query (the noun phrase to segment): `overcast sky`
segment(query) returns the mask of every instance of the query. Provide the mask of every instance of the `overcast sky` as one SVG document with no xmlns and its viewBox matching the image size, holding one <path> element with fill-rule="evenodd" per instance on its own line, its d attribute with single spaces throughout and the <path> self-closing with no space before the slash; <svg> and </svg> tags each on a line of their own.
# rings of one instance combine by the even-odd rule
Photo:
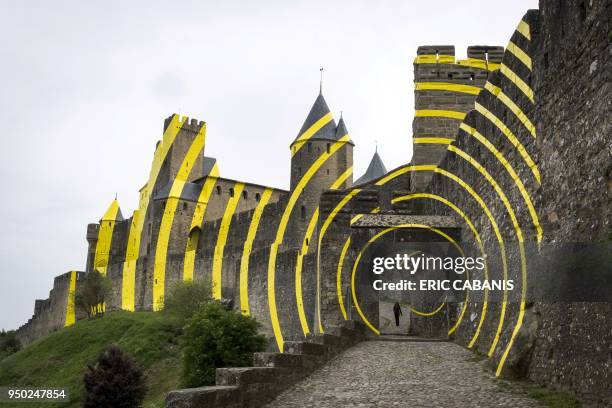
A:
<svg viewBox="0 0 612 408">
<path fill-rule="evenodd" d="M 323 93 L 337 120 L 342 109 L 351 138 L 355 143 L 355 177 L 364 172 L 378 140 L 378 149 L 388 169 L 410 161 L 411 153 L 411 122 L 413 114 L 413 61 L 418 45 L 455 44 L 458 57 L 465 57 L 467 45 L 505 45 L 526 9 L 537 8 L 537 0 L 485 1 L 234 1 L 155 2 L 151 1 L 0 1 L 0 116 L 1 130 L 0 167 L 2 186 L 0 244 L 0 328 L 15 329 L 32 315 L 35 298 L 47 298 L 55 276 L 71 270 L 83 270 L 86 256 L 86 225 L 99 219 L 117 192 L 123 214 L 129 217 L 137 204 L 138 190 L 146 181 L 156 141 L 162 136 L 163 119 L 174 112 L 207 121 L 206 155 L 217 158 L 222 176 L 284 188 L 289 184 L 290 142 L 295 138 L 319 90 L 319 67 L 324 65 Z"/>
</svg>

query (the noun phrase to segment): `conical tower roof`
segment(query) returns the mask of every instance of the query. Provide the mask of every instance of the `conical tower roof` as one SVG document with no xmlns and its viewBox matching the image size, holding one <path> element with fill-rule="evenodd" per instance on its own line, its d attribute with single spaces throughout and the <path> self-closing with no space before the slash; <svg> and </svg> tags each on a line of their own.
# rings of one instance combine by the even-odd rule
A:
<svg viewBox="0 0 612 408">
<path fill-rule="evenodd" d="M 296 138 L 291 145 L 296 152 L 308 140 L 314 138 L 319 139 L 336 140 L 336 124 L 322 93 L 319 94 L 314 103 Z"/>
<path fill-rule="evenodd" d="M 371 181 L 376 179 L 386 174 L 387 172 L 386 168 L 379 155 L 376 150 L 365 173 L 359 178 L 354 182 L 354 185 L 364 184 Z"/>
<path fill-rule="evenodd" d="M 335 135 L 335 139 L 337 140 L 348 134 L 348 131 L 345 124 L 343 117 L 341 115 L 341 117 L 336 128 Z"/>
<path fill-rule="evenodd" d="M 348 131 L 341 113 L 341 116 L 335 131 L 335 140 L 338 140 L 347 135 L 348 135 Z M 353 145 L 355 144 L 349 138 L 348 143 L 349 143 Z"/>
<path fill-rule="evenodd" d="M 124 219 L 120 209 L 120 207 L 117 199 L 115 198 L 111 203 L 107 210 L 103 216 L 100 221 L 123 221 Z"/>
</svg>

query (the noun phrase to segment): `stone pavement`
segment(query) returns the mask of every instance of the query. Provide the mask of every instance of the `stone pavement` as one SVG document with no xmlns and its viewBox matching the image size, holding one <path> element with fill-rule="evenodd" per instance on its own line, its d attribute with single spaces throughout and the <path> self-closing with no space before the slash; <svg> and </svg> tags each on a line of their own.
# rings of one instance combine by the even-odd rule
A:
<svg viewBox="0 0 612 408">
<path fill-rule="evenodd" d="M 480 363 L 474 361 L 474 353 L 450 342 L 413 342 L 365 341 L 344 352 L 308 377 L 280 395 L 267 408 L 308 407 L 453 407 L 507 407 L 518 408 L 539 406 L 536 401 L 509 392 L 496 385 L 492 374 L 485 371 Z"/>
</svg>

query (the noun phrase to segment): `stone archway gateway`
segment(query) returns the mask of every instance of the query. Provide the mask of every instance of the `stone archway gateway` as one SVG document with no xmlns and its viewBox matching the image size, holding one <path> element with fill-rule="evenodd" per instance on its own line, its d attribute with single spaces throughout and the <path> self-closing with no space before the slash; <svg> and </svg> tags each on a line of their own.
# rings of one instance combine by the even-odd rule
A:
<svg viewBox="0 0 612 408">
<path fill-rule="evenodd" d="M 403 257 L 404 263 L 411 257 L 438 255 L 447 256 L 452 249 L 456 256 L 464 252 L 459 242 L 461 231 L 457 222 L 452 216 L 424 216 L 388 214 L 362 214 L 352 218 L 357 220 L 351 224 L 351 240 L 356 248 L 360 248 L 348 262 L 352 266 L 349 286 L 351 293 L 350 311 L 356 310 L 354 318 L 361 318 L 376 334 L 392 334 L 409 335 L 430 338 L 448 338 L 449 328 L 455 323 L 457 318 L 454 314 L 454 304 L 448 306 L 446 298 L 455 299 L 454 294 L 441 291 L 426 292 L 408 289 L 409 281 L 417 286 L 419 280 L 441 278 L 441 271 L 423 271 L 389 270 L 379 275 L 372 273 L 373 260 L 391 260 Z M 396 326 L 394 311 L 397 302 L 402 314 Z"/>
</svg>

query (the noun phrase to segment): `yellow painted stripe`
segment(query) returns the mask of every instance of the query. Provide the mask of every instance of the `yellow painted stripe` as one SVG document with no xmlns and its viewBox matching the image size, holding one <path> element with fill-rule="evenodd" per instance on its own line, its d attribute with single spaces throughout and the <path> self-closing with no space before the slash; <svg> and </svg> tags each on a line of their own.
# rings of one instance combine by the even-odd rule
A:
<svg viewBox="0 0 612 408">
<path fill-rule="evenodd" d="M 303 241 L 302 246 L 297 258 L 295 273 L 295 281 L 296 299 L 298 314 L 304 335 L 310 334 L 310 332 L 304 308 L 301 283 L 302 279 L 303 257 L 307 254 L 317 222 L 319 214 L 319 208 L 317 207 L 308 225 Z M 333 182 L 329 189 L 332 190 L 336 190 L 341 187 L 344 182 L 353 174 L 353 167 L 351 166 Z"/>
<path fill-rule="evenodd" d="M 334 182 L 330 187 L 330 190 L 337 190 L 341 188 L 344 183 L 353 173 L 353 166 L 351 166 L 345 170 Z"/>
<path fill-rule="evenodd" d="M 462 120 L 466 117 L 466 113 L 457 111 L 445 110 L 440 110 L 427 109 L 423 110 L 415 110 L 415 117 L 441 117 Z"/>
<path fill-rule="evenodd" d="M 299 197 L 310 180 L 318 170 L 333 154 L 350 140 L 348 135 L 345 135 L 331 146 L 329 152 L 322 153 L 300 180 L 292 192 L 281 218 L 274 243 L 271 246 L 268 267 L 268 300 L 270 317 L 274 334 L 279 350 L 283 351 L 284 342 L 281 330 L 276 306 L 275 287 L 276 258 L 278 251 L 278 247 L 282 244 L 289 219 Z"/>
<path fill-rule="evenodd" d="M 470 186 L 457 176 L 449 172 L 434 165 L 421 165 L 417 166 L 404 166 L 394 171 L 387 176 L 376 183 L 378 185 L 382 185 L 391 180 L 411 171 L 433 171 L 447 177 L 456 182 L 466 190 L 479 204 L 492 224 L 493 229 L 499 243 L 502 248 L 502 258 L 504 274 L 504 280 L 507 279 L 507 260 L 505 254 L 505 246 L 497 222 L 488 208 L 482 199 Z M 495 335 L 494 340 L 489 352 L 489 357 L 491 357 L 500 337 L 505 315 L 506 301 L 502 303 L 502 309 L 497 331 Z M 522 258 L 523 289 L 526 290 L 526 264 Z M 522 322 L 522 314 L 520 311 L 519 316 L 519 322 Z M 498 372 L 501 373 L 502 364 L 498 366 Z M 523 305 L 520 309 L 524 309 Z M 515 333 L 517 331 L 515 326 Z"/>
<path fill-rule="evenodd" d="M 468 292 L 464 301 L 462 309 L 458 318 L 455 324 L 449 329 L 448 334 L 452 334 L 458 327 L 462 320 L 467 309 L 469 297 L 469 292 Z M 351 225 L 364 215 L 365 214 L 359 214 L 351 219 Z M 381 208 L 376 208 L 369 212 L 372 214 L 379 213 Z M 414 171 L 416 167 L 421 167 L 422 166 L 407 166 L 411 167 L 405 171 Z M 341 269 L 337 273 L 337 283 L 341 278 Z M 339 304 L 341 304 L 341 311 L 343 306 L 341 297 L 339 297 Z M 424 170 L 422 169 L 416 169 L 419 170 Z M 341 261 L 343 262 L 343 258 Z"/>
<path fill-rule="evenodd" d="M 449 178 L 457 183 L 472 196 L 484 211 L 491 224 L 501 249 L 503 269 L 504 275 L 503 280 L 507 279 L 507 261 L 504 241 L 499 230 L 499 227 L 492 214 L 482 199 L 470 186 L 457 176 L 449 172 L 434 165 L 421 165 L 417 166 L 404 166 L 394 171 L 376 183 L 381 185 L 408 172 L 415 171 L 433 171 L 444 176 Z M 497 331 L 495 335 L 494 340 L 489 353 L 489 357 L 492 355 L 501 334 L 501 330 L 504 322 L 506 306 L 506 301 L 503 301 L 502 308 Z"/>
<path fill-rule="evenodd" d="M 538 216 L 531 199 L 522 181 L 513 168 L 508 162 L 500 151 L 475 129 L 463 123 L 461 123 L 460 128 L 477 139 L 482 144 L 496 157 L 506 170 L 514 181 L 526 204 L 532 220 L 533 225 L 536 230 L 537 242 L 541 242 L 543 234 L 543 230 L 540 224 Z M 448 149 L 451 150 L 453 146 L 451 144 Z"/>
<path fill-rule="evenodd" d="M 468 58 L 463 60 L 458 60 L 457 63 L 459 65 L 469 66 L 473 68 L 476 68 L 484 70 L 494 71 L 500 68 L 500 63 L 493 63 L 486 60 L 479 59 L 475 58 Z"/>
<path fill-rule="evenodd" d="M 350 247 L 351 238 L 349 236 L 344 245 L 341 251 L 339 258 L 337 269 L 337 278 L 336 283 L 338 300 L 339 304 L 344 320 L 348 320 L 347 313 L 344 304 L 344 299 L 342 291 L 342 275 L 344 260 L 349 247 Z"/>
<path fill-rule="evenodd" d="M 485 280 L 489 280 L 488 269 L 488 263 L 487 263 L 484 249 L 480 235 L 471 220 L 459 207 L 449 200 L 441 196 L 429 193 L 415 193 L 394 198 L 391 202 L 394 203 L 420 198 L 427 198 L 436 200 L 448 206 L 464 220 L 472 232 L 479 247 L 479 249 L 485 262 L 485 267 L 484 272 Z M 488 302 L 488 289 L 485 289 L 484 294 L 484 300 L 478 325 L 472 338 L 468 345 L 468 348 L 472 348 L 479 336 L 483 323 L 484 325 Z M 506 268 L 506 262 L 502 263 Z M 503 274 L 507 276 L 507 271 Z"/>
<path fill-rule="evenodd" d="M 305 143 L 309 139 L 328 123 L 332 120 L 332 116 L 331 112 L 325 115 L 318 120 L 310 127 L 296 139 L 291 148 L 292 156 L 296 154 L 301 148 Z"/>
<path fill-rule="evenodd" d="M 511 130 L 495 115 L 483 106 L 478 103 L 475 103 L 475 109 L 495 125 L 506 137 L 519 153 L 530 169 L 538 183 L 540 183 L 540 174 L 537 166 L 529 154 Z"/>
<path fill-rule="evenodd" d="M 422 55 L 417 55 L 414 61 L 414 64 L 434 64 L 438 63 L 443 64 L 455 64 L 455 55 L 435 54 L 420 54 Z"/>
<path fill-rule="evenodd" d="M 502 64 L 500 70 L 501 73 L 505 76 L 519 88 L 532 103 L 534 103 L 534 93 L 530 86 L 526 83 L 515 73 L 508 67 L 504 64 Z"/>
<path fill-rule="evenodd" d="M 248 278 L 250 257 L 254 240 L 256 236 L 261 218 L 265 207 L 271 198 L 273 190 L 272 188 L 266 188 L 262 194 L 260 200 L 255 209 L 251 221 L 243 249 L 240 268 L 240 306 L 243 314 L 249 317 L 250 313 L 248 290 Z"/>
<path fill-rule="evenodd" d="M 164 133 L 162 140 L 157 147 L 155 152 L 153 161 L 148 180 L 144 188 L 140 192 L 139 207 L 134 212 L 130 226 L 126 251 L 126 259 L 123 265 L 122 284 L 122 309 L 130 311 L 134 311 L 135 307 L 135 277 L 136 265 L 139 255 L 141 238 L 146 214 L 151 194 L 157 179 L 160 169 L 180 129 L 187 118 L 179 119 L 179 115 L 173 115 L 171 120 Z"/>
<path fill-rule="evenodd" d="M 522 20 L 521 20 L 517 27 L 516 31 L 523 35 L 523 36 L 529 40 L 531 40 L 531 37 L 530 28 L 529 24 Z"/>
<path fill-rule="evenodd" d="M 219 171 L 216 162 L 206 178 L 202 188 L 197 202 L 189 229 L 190 233 L 195 228 L 201 226 L 205 216 L 207 206 L 214 188 L 219 176 Z M 185 252 L 183 278 L 184 281 L 192 281 L 194 277 L 195 261 L 199 238 L 199 235 L 198 238 L 195 242 L 188 242 L 187 247 Z"/>
<path fill-rule="evenodd" d="M 433 311 L 429 312 L 424 312 L 417 310 L 410 305 L 408 304 L 402 303 L 403 305 L 408 307 L 412 313 L 413 313 L 420 316 L 427 317 L 433 316 L 442 310 L 442 308 L 446 305 L 446 301 L 444 301 L 436 308 Z"/>
<path fill-rule="evenodd" d="M 443 144 L 447 145 L 452 143 L 455 139 L 436 137 L 413 137 L 413 144 Z"/>
<path fill-rule="evenodd" d="M 351 277 L 351 292 L 354 306 L 357 312 L 364 323 L 369 328 L 376 334 L 380 336 L 380 331 L 370 323 L 364 314 L 359 305 L 356 294 L 356 289 L 355 281 L 356 271 L 363 254 L 370 244 L 374 242 L 387 233 L 402 228 L 417 228 L 426 229 L 442 236 L 454 245 L 463 256 L 464 252 L 454 239 L 439 229 L 427 225 L 419 224 L 402 224 L 387 228 L 373 236 L 360 250 L 353 265 Z"/>
<path fill-rule="evenodd" d="M 212 278 L 212 294 L 214 299 L 219 300 L 222 298 L 222 270 L 224 251 L 231 224 L 231 222 L 244 188 L 244 183 L 240 182 L 236 182 L 234 186 L 234 195 L 229 199 L 220 225 L 213 259 Z"/>
<path fill-rule="evenodd" d="M 523 321 L 526 295 L 527 278 L 526 261 L 524 246 L 524 240 L 521 229 L 513 209 L 507 197 L 499 185 L 483 166 L 473 158 L 464 152 L 454 146 L 450 146 L 449 149 L 465 159 L 477 169 L 494 188 L 505 207 L 511 219 L 518 241 L 521 263 L 521 275 L 522 279 L 521 288 L 521 301 L 519 309 L 519 315 L 510 340 L 507 345 L 498 364 L 496 371 L 496 376 L 500 375 L 507 357 L 517 336 Z"/>
<path fill-rule="evenodd" d="M 398 169 L 390 173 L 386 176 L 375 183 L 375 184 L 380 186 L 385 184 L 390 181 L 408 172 L 415 171 L 435 171 L 438 167 L 435 165 L 408 165 L 410 166 L 405 166 Z"/>
<path fill-rule="evenodd" d="M 501 64 L 489 62 L 485 60 L 474 58 L 470 58 L 459 60 L 455 60 L 455 55 L 431 54 L 417 55 L 414 61 L 414 64 L 454 64 L 468 66 L 475 68 L 492 71 L 499 69 L 500 65 Z"/>
<path fill-rule="evenodd" d="M 168 246 L 175 214 L 177 209 L 184 186 L 193 167 L 205 144 L 205 135 L 206 125 L 203 125 L 191 144 L 184 158 L 173 182 L 166 202 L 159 229 L 157 240 L 154 262 L 153 279 L 153 310 L 156 311 L 163 309 L 163 301 L 165 293 L 165 277 L 167 258 Z"/>
<path fill-rule="evenodd" d="M 420 91 L 432 90 L 439 91 L 448 91 L 478 95 L 482 89 L 475 86 L 452 83 L 442 82 L 415 82 L 415 90 Z"/>
<path fill-rule="evenodd" d="M 295 279 L 296 300 L 299 318 L 303 333 L 305 336 L 310 333 L 304 307 L 302 293 L 302 273 L 303 258 L 308 252 L 311 238 L 318 221 L 319 215 L 319 206 L 315 210 L 307 227 L 306 233 L 297 257 Z"/>
<path fill-rule="evenodd" d="M 102 275 L 106 276 L 112 242 L 113 233 L 119 208 L 118 201 L 115 199 L 108 208 L 101 220 L 95 251 L 93 269 L 101 273 Z"/>
<path fill-rule="evenodd" d="M 76 320 L 75 302 L 76 288 L 76 283 L 77 271 L 70 271 L 70 279 L 68 291 L 67 296 L 67 301 L 65 317 L 65 321 L 64 328 L 75 324 Z"/>
<path fill-rule="evenodd" d="M 354 189 L 349 192 L 334 208 L 327 217 L 322 225 L 318 240 L 317 261 L 317 319 L 320 333 L 324 333 L 324 330 L 321 317 L 320 296 L 320 263 L 321 243 L 331 223 L 338 213 L 351 199 L 361 191 L 361 189 Z"/>
<path fill-rule="evenodd" d="M 520 60 L 531 72 L 532 69 L 532 61 L 528 54 L 525 52 L 517 45 L 511 41 L 510 40 L 507 46 L 507 50 Z"/>
<path fill-rule="evenodd" d="M 534 125 L 515 102 L 509 97 L 498 87 L 494 85 L 489 82 L 485 83 L 485 88 L 490 92 L 510 109 L 517 117 L 529 132 L 535 139 L 536 136 L 536 129 Z"/>
<path fill-rule="evenodd" d="M 503 277 L 504 281 L 508 278 L 507 273 L 507 261 L 505 248 L 505 244 L 500 232 L 499 227 L 488 207 L 486 205 L 481 197 L 466 183 L 462 179 L 451 173 L 445 170 L 439 168 L 434 171 L 451 179 L 464 188 L 478 203 L 491 223 L 494 232 L 502 250 L 502 259 L 504 275 Z M 506 292 L 504 292 L 504 300 L 502 303 L 502 310 L 500 314 L 500 320 L 498 324 L 498 329 L 496 333 L 490 350 L 494 351 L 501 334 L 501 329 L 504 323 L 506 306 Z M 488 357 L 492 356 L 492 352 Z"/>
</svg>

